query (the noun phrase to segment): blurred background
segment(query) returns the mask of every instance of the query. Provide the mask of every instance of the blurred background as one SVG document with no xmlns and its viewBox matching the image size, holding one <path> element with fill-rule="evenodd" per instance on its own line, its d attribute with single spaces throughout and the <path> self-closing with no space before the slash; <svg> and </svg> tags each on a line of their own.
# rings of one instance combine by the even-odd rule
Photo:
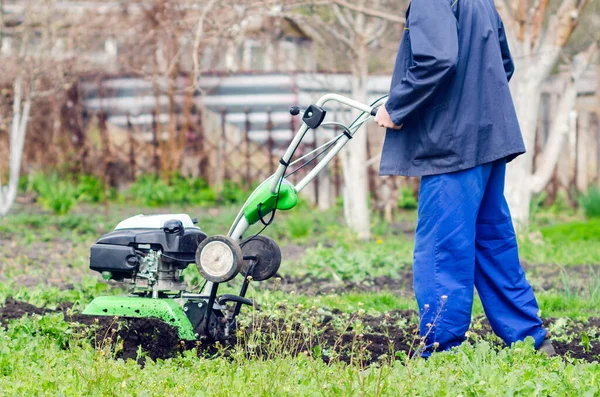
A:
<svg viewBox="0 0 600 397">
<path fill-rule="evenodd" d="M 241 200 L 247 191 L 270 175 L 300 123 L 287 112 L 291 105 L 308 106 L 326 92 L 337 92 L 368 103 L 388 93 L 392 67 L 404 27 L 407 1 L 288 1 L 136 0 L 130 1 L 0 0 L 0 216 L 6 215 L 16 200 L 16 212 L 28 211 L 65 214 L 84 204 L 128 203 L 146 207 L 173 205 L 216 206 Z M 529 154 L 512 163 L 506 190 L 516 221 L 527 225 L 537 208 L 561 208 L 563 213 L 585 211 L 591 216 L 600 214 L 600 69 L 597 45 L 600 39 L 600 3 L 590 0 L 498 0 L 496 5 L 505 24 L 517 69 L 511 85 Z M 398 210 L 416 207 L 417 179 L 377 176 L 384 132 L 372 125 L 356 139 L 307 190 L 304 197 L 310 207 L 325 211 L 340 204 L 355 211 L 344 210 L 345 221 L 362 238 L 369 238 L 373 219 L 352 215 L 357 212 L 391 221 Z M 306 153 L 331 138 L 336 131 L 318 130 L 309 132 L 298 154 Z M 344 121 L 350 115 L 333 109 L 332 117 Z M 293 176 L 300 179 L 309 167 Z"/>
</svg>

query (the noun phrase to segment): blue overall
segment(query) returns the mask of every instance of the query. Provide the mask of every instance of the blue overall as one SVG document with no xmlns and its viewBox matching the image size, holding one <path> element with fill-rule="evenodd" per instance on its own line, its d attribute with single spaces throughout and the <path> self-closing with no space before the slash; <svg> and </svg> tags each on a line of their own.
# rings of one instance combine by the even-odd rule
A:
<svg viewBox="0 0 600 397">
<path fill-rule="evenodd" d="M 421 334 L 426 340 L 425 357 L 435 350 L 446 350 L 463 342 L 470 323 L 475 286 L 493 330 L 508 344 L 533 336 L 537 348 L 543 342 L 546 333 L 538 316 L 538 305 L 519 261 L 517 244 L 508 206 L 503 194 L 506 163 L 525 152 L 523 141 L 508 83 L 515 71 L 503 25 L 492 0 L 413 0 L 406 14 L 407 21 L 397 58 L 386 108 L 393 122 L 404 127 L 400 130 L 387 130 L 379 172 L 384 175 L 422 176 L 414 257 L 414 287 L 421 315 Z"/>
<path fill-rule="evenodd" d="M 544 341 L 546 333 L 538 316 L 538 305 L 519 261 L 517 242 L 508 206 L 504 196 L 506 160 L 500 160 L 463 171 L 452 173 L 423 177 L 421 181 L 414 258 L 414 287 L 421 316 L 421 336 L 426 336 L 426 349 L 422 356 L 427 356 L 434 350 L 447 350 L 463 342 L 470 323 L 475 285 L 488 319 L 495 333 L 509 345 L 530 336 L 534 337 L 536 349 Z"/>
</svg>

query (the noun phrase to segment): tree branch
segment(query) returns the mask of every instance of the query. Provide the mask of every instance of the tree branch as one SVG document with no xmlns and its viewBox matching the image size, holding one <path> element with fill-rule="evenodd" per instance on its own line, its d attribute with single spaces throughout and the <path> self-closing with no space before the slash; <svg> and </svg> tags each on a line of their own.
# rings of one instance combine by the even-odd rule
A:
<svg viewBox="0 0 600 397">
<path fill-rule="evenodd" d="M 526 24 L 527 20 L 527 11 L 529 0 L 518 0 L 515 18 L 518 25 L 517 38 L 521 41 L 523 41 L 525 37 Z"/>
<path fill-rule="evenodd" d="M 573 32 L 577 24 L 580 17 L 576 0 L 563 0 L 557 12 L 551 16 L 545 33 L 542 39 L 540 39 L 541 43 L 534 53 L 539 56 L 539 60 L 536 65 L 536 71 L 535 75 L 536 81 L 539 84 L 550 74 L 559 57 L 562 50 L 567 43 Z"/>
<path fill-rule="evenodd" d="M 569 130 L 569 116 L 575 105 L 577 98 L 577 84 L 594 59 L 599 50 L 595 42 L 585 51 L 577 55 L 573 61 L 572 72 L 566 84 L 566 86 L 558 105 L 546 145 L 540 163 L 541 165 L 532 176 L 531 186 L 534 193 L 539 193 L 546 187 L 551 178 L 560 156 L 563 150 L 563 141 Z"/>
<path fill-rule="evenodd" d="M 199 55 L 199 50 L 204 30 L 204 24 L 207 16 L 216 3 L 216 0 L 210 0 L 202 12 L 198 20 L 196 30 L 194 43 L 193 48 L 193 76 L 194 80 L 193 85 L 195 88 L 197 85 L 197 81 L 200 74 Z"/>
<path fill-rule="evenodd" d="M 346 30 L 348 34 L 354 36 L 356 33 L 353 28 L 353 24 L 351 22 L 344 14 L 338 5 L 334 4 L 332 8 L 340 25 Z"/>
<path fill-rule="evenodd" d="M 380 18 L 389 22 L 398 23 L 404 24 L 406 21 L 404 17 L 400 17 L 384 12 L 376 10 L 372 10 L 368 8 L 354 5 L 354 4 L 346 2 L 345 0 L 331 0 L 331 2 L 340 6 L 359 13 L 372 17 Z"/>
<path fill-rule="evenodd" d="M 532 50 L 535 47 L 540 36 L 540 31 L 542 27 L 545 14 L 549 1 L 550 0 L 538 0 L 534 8 L 534 12 L 531 25 L 531 46 Z"/>
</svg>

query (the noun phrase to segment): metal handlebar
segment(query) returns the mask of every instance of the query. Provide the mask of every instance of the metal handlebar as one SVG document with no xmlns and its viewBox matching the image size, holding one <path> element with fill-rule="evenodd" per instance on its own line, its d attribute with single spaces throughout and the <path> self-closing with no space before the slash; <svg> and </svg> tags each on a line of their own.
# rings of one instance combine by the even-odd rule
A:
<svg viewBox="0 0 600 397">
<path fill-rule="evenodd" d="M 288 164 L 289 164 L 293 155 L 309 128 L 307 124 L 303 123 L 290 145 L 281 159 L 281 162 L 271 181 L 270 189 L 272 193 L 276 194 L 283 177 Z M 316 106 L 322 107 L 327 103 L 332 101 L 340 103 L 364 112 L 370 116 L 376 113 L 376 108 L 343 96 L 338 94 L 326 94 L 317 101 Z M 339 151 L 346 143 L 349 138 L 338 143 L 334 148 L 296 187 L 297 192 L 302 190 L 324 167 Z M 299 108 L 293 107 L 290 112 L 294 111 L 299 113 Z"/>
<path fill-rule="evenodd" d="M 327 154 L 295 187 L 296 192 L 299 192 L 305 188 L 307 184 L 315 178 L 341 150 L 364 123 L 376 114 L 378 108 L 385 97 L 380 98 L 371 106 L 359 102 L 337 94 L 326 94 L 317 101 L 316 106 L 321 107 L 328 102 L 333 101 L 352 107 L 363 112 L 363 114 L 349 126 L 345 128 L 345 134 L 338 139 L 336 137 L 337 142 L 330 150 Z M 291 158 L 310 127 L 304 121 L 303 123 L 284 154 L 276 171 L 272 176 L 259 185 L 257 189 L 266 184 L 270 184 L 269 188 L 272 193 L 276 194 L 283 180 L 285 171 L 291 162 Z M 250 226 L 244 217 L 243 212 L 249 201 L 245 202 L 237 216 L 228 233 L 228 236 L 236 240 L 240 239 Z M 295 106 L 289 109 L 292 115 L 298 115 L 301 111 L 300 107 Z"/>
</svg>

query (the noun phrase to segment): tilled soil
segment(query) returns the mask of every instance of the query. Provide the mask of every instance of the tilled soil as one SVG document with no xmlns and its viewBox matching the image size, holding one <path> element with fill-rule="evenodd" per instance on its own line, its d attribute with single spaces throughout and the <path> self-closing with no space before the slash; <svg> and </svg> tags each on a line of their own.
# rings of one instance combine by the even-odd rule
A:
<svg viewBox="0 0 600 397">
<path fill-rule="evenodd" d="M 18 319 L 26 315 L 39 315 L 63 313 L 66 321 L 73 322 L 77 327 L 89 329 L 89 337 L 94 346 L 100 348 L 106 345 L 116 343 L 119 339 L 124 343 L 119 351 L 118 356 L 124 359 L 136 359 L 139 345 L 153 360 L 173 357 L 177 352 L 176 348 L 179 344 L 179 337 L 176 329 L 162 321 L 154 318 L 143 318 L 117 319 L 113 317 L 97 317 L 70 313 L 71 304 L 65 304 L 54 310 L 39 308 L 27 303 L 9 298 L 0 310 L 0 326 L 7 326 L 10 320 Z"/>
<path fill-rule="evenodd" d="M 321 295 L 334 294 L 375 292 L 388 291 L 404 295 L 408 295 L 412 296 L 412 272 L 407 271 L 398 273 L 398 277 L 380 276 L 378 277 L 366 278 L 360 281 L 345 281 L 341 283 L 335 280 L 315 277 L 309 274 L 299 277 L 294 276 L 280 277 L 280 282 L 269 282 L 258 286 L 257 288 L 264 288 L 274 290 L 281 290 L 285 292 L 296 292 L 305 295 Z"/>
<path fill-rule="evenodd" d="M 0 308 L 0 326 L 7 326 L 10 320 L 17 319 L 25 315 L 41 315 L 63 312 L 66 319 L 81 329 L 89 329 L 89 337 L 93 345 L 98 348 L 113 346 L 116 356 L 125 359 L 137 359 L 139 347 L 153 360 L 171 358 L 185 350 L 197 348 L 199 355 L 213 355 L 219 351 L 227 357 L 234 346 L 243 347 L 249 356 L 268 357 L 273 354 L 273 344 L 281 353 L 319 355 L 326 362 L 337 360 L 345 362 L 358 361 L 365 365 L 384 359 L 393 359 L 398 356 L 397 352 L 413 354 L 419 342 L 416 327 L 416 313 L 412 311 L 392 311 L 383 316 L 372 316 L 364 314 L 347 315 L 337 310 L 320 316 L 308 333 L 306 324 L 278 319 L 269 321 L 264 319 L 250 324 L 228 340 L 220 341 L 220 346 L 198 342 L 180 341 L 176 329 L 158 319 L 118 319 L 111 317 L 94 317 L 77 314 L 69 314 L 69 304 L 54 310 L 42 309 L 24 302 L 8 299 L 4 307 Z M 592 318 L 585 322 L 570 322 L 560 340 L 552 340 L 557 353 L 565 357 L 596 361 L 600 359 L 600 343 L 597 337 L 600 327 L 600 318 Z M 487 339 L 501 348 L 501 344 L 491 333 L 491 328 L 485 319 L 477 318 L 470 333 L 470 340 Z M 582 334 L 592 335 L 591 343 L 582 344 Z M 544 321 L 545 326 L 550 326 L 559 320 L 551 318 Z M 570 334 L 570 338 L 563 337 Z"/>
<path fill-rule="evenodd" d="M 308 274 L 301 276 L 284 276 L 278 275 L 279 281 L 260 284 L 255 287 L 288 292 L 294 292 L 306 295 L 318 295 L 375 292 L 388 291 L 403 296 L 413 296 L 413 273 L 409 268 L 398 271 L 396 277 L 385 276 L 365 278 L 359 281 L 352 281 L 346 280 L 341 282 L 328 278 L 321 278 Z M 554 289 L 563 290 L 567 288 L 572 292 L 588 292 L 590 288 L 590 280 L 595 280 L 597 274 L 600 274 L 600 265 L 582 265 L 565 267 L 549 265 L 533 265 L 524 263 L 523 266 L 530 282 L 535 290 L 550 290 Z M 591 288 L 597 288 L 593 284 Z"/>
</svg>

